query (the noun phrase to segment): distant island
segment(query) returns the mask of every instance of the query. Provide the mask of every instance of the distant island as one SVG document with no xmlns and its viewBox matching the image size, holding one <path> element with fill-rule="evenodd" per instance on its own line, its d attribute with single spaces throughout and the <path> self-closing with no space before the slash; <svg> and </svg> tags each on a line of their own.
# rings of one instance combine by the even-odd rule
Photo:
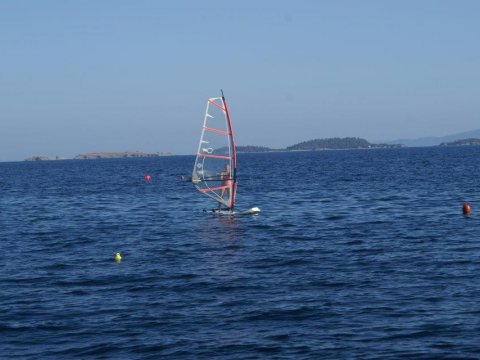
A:
<svg viewBox="0 0 480 360">
<path fill-rule="evenodd" d="M 31 156 L 25 159 L 25 161 L 37 161 L 52 160 L 48 157 L 46 156 L 35 155 L 37 156 Z"/>
<path fill-rule="evenodd" d="M 443 142 L 438 146 L 465 146 L 480 145 L 480 139 L 476 138 L 470 138 L 466 139 L 462 139 L 454 141 L 447 142 Z"/>
<path fill-rule="evenodd" d="M 356 137 L 336 138 L 315 139 L 303 142 L 288 147 L 285 149 L 289 151 L 310 150 L 330 150 L 353 149 L 367 149 L 390 148 L 401 148 L 406 146 L 402 144 L 375 144 L 371 143 L 364 139 Z"/>
<path fill-rule="evenodd" d="M 125 151 L 127 152 L 99 152 L 80 154 L 72 158 L 76 160 L 87 159 L 101 159 L 124 158 L 133 158 L 150 157 L 154 157 L 171 156 L 174 154 L 170 152 L 160 152 L 150 153 L 137 151 L 133 152 Z"/>
<path fill-rule="evenodd" d="M 345 138 L 335 138 L 315 139 L 295 144 L 282 149 L 274 149 L 262 146 L 237 146 L 237 152 L 265 152 L 288 151 L 309 151 L 332 150 L 363 149 L 399 148 L 407 147 L 402 144 L 373 144 L 364 139 L 356 137 L 347 137 Z"/>
<path fill-rule="evenodd" d="M 38 156 L 32 156 L 25 159 L 25 161 L 36 161 L 53 160 L 65 160 L 65 158 L 57 156 L 53 159 L 50 158 L 46 156 L 40 156 L 36 155 Z"/>
<path fill-rule="evenodd" d="M 123 152 L 97 152 L 81 154 L 77 155 L 73 158 L 74 160 L 95 159 L 102 159 L 125 158 L 133 158 L 154 157 L 171 156 L 174 154 L 170 152 L 156 152 L 152 153 L 136 151 L 133 152 L 127 151 Z M 39 156 L 37 155 L 26 158 L 25 161 L 33 161 L 56 160 L 64 160 L 66 159 L 58 156 L 53 159 L 46 156 Z"/>
</svg>

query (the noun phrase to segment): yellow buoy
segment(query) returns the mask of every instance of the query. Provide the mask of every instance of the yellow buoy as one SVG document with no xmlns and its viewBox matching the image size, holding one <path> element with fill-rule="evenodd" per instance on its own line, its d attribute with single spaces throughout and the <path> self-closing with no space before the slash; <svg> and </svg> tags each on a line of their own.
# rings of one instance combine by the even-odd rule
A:
<svg viewBox="0 0 480 360">
<path fill-rule="evenodd" d="M 120 263 L 122 258 L 120 254 L 120 253 L 117 252 L 115 255 L 115 261 L 118 263 Z"/>
</svg>

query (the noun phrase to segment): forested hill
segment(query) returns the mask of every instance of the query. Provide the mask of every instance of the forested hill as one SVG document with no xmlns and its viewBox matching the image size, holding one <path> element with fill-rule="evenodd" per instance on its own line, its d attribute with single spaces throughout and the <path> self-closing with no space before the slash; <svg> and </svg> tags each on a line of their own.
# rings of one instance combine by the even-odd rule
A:
<svg viewBox="0 0 480 360">
<path fill-rule="evenodd" d="M 316 139 L 303 142 L 288 147 L 285 149 L 290 151 L 301 150 L 313 150 L 336 149 L 358 149 L 381 148 L 395 148 L 402 147 L 405 145 L 395 144 L 391 145 L 383 144 L 373 144 L 364 139 L 356 137 L 347 137 L 345 138 L 336 138 Z"/>
</svg>

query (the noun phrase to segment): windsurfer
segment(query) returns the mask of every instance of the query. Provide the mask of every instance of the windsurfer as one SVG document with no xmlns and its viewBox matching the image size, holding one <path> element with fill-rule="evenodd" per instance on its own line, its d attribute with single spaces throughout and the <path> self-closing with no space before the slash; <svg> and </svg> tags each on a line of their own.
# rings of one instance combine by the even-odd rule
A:
<svg viewBox="0 0 480 360">
<path fill-rule="evenodd" d="M 219 174 L 222 181 L 222 187 L 223 187 L 221 191 L 220 196 L 223 200 L 225 192 L 227 191 L 227 194 L 229 198 L 230 196 L 232 185 L 232 178 L 231 174 L 230 165 L 229 164 L 225 164 L 225 166 L 224 171 L 223 171 Z M 220 202 L 219 201 L 218 212 L 219 210 L 220 212 L 222 203 Z"/>
</svg>

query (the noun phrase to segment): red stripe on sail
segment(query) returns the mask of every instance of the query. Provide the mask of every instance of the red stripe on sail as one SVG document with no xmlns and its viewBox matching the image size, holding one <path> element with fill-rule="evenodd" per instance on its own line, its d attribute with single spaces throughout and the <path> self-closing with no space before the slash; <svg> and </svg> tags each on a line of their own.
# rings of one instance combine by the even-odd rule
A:
<svg viewBox="0 0 480 360">
<path fill-rule="evenodd" d="M 218 133 L 229 136 L 230 135 L 232 134 L 230 133 L 222 130 L 206 127 L 204 127 L 205 130 Z"/>
<path fill-rule="evenodd" d="M 208 100 L 209 103 L 215 106 L 223 111 L 226 111 L 225 108 L 222 107 L 214 102 L 210 100 Z"/>
<path fill-rule="evenodd" d="M 204 154 L 198 153 L 197 156 L 213 158 L 224 159 L 230 160 L 232 158 L 229 156 L 224 156 L 208 154 Z"/>
</svg>

